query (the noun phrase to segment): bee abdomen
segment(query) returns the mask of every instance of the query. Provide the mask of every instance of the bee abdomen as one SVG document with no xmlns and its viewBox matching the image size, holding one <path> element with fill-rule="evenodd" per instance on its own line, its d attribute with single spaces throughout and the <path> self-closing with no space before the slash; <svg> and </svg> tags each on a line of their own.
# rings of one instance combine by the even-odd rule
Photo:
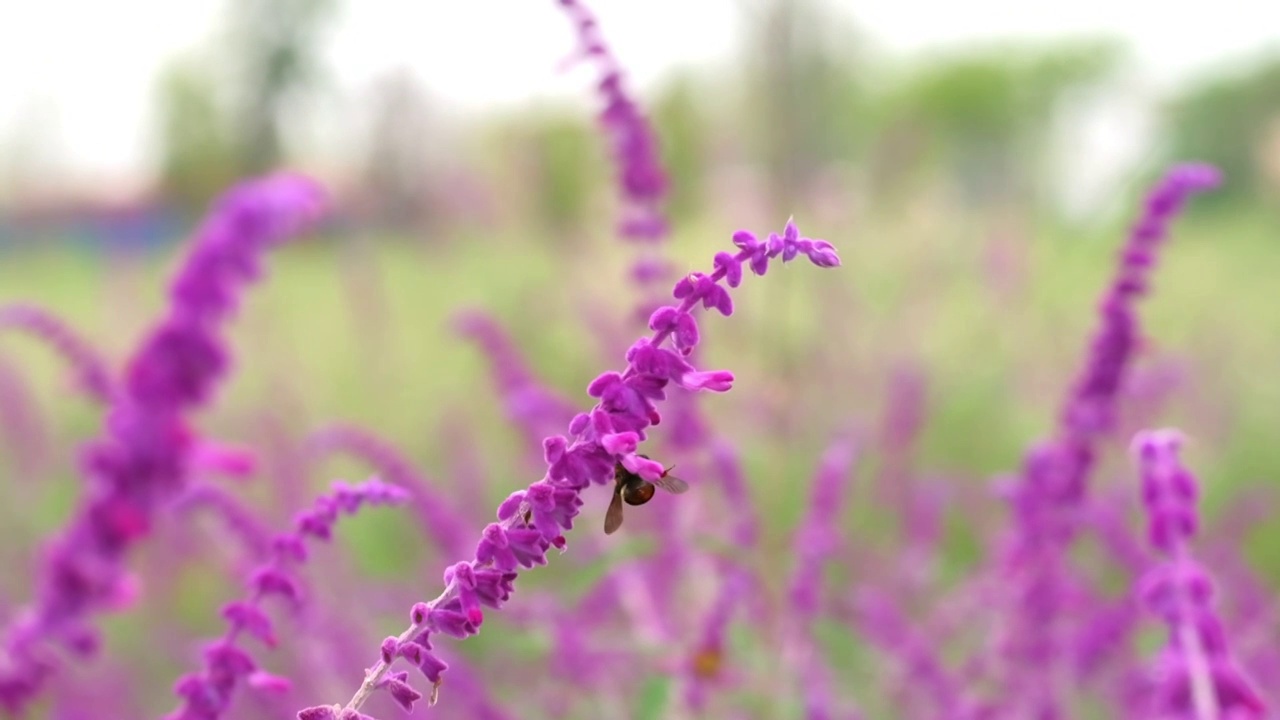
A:
<svg viewBox="0 0 1280 720">
<path fill-rule="evenodd" d="M 655 493 L 655 485 L 643 480 L 640 484 L 631 484 L 625 487 L 622 492 L 623 499 L 627 504 L 635 506 L 644 504 L 650 501 Z"/>
</svg>

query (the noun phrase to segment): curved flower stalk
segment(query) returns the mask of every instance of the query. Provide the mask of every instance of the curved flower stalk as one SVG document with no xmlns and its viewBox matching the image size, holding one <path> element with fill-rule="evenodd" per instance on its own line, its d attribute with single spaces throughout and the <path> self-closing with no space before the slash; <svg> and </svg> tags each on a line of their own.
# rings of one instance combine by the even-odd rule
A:
<svg viewBox="0 0 1280 720">
<path fill-rule="evenodd" d="M 476 343 L 488 358 L 494 383 L 502 397 L 507 417 L 517 425 L 525 436 L 526 444 L 540 456 L 542 438 L 566 424 L 576 412 L 574 406 L 565 398 L 537 379 L 501 325 L 488 314 L 478 310 L 460 312 L 455 319 L 455 326 L 460 334 Z"/>
<path fill-rule="evenodd" d="M 175 514 L 187 514 L 204 508 L 217 516 L 231 535 L 235 536 L 254 558 L 260 558 L 270 550 L 273 539 L 263 521 L 231 494 L 221 487 L 212 483 L 202 482 L 193 484 L 173 503 L 172 510 Z"/>
<path fill-rule="evenodd" d="M 624 215 L 618 230 L 624 238 L 641 242 L 658 242 L 668 234 L 667 222 L 659 207 L 666 194 L 668 183 L 662 164 L 655 135 L 647 119 L 623 86 L 623 68 L 604 42 L 595 17 L 581 0 L 556 0 L 575 25 L 580 40 L 582 57 L 593 61 L 599 68 L 598 89 L 605 105 L 599 119 L 608 138 L 616 169 L 619 193 L 624 204 Z M 635 266 L 635 277 L 642 284 L 660 283 L 671 271 L 664 263 L 655 260 Z"/>
<path fill-rule="evenodd" d="M 596 64 L 600 75 L 599 89 L 605 108 L 600 116 L 601 128 L 611 148 L 623 213 L 619 231 L 625 241 L 638 242 L 641 247 L 629 273 L 642 294 L 635 310 L 636 322 L 643 322 L 664 302 L 661 288 L 675 270 L 660 248 L 669 235 L 669 224 L 662 207 L 668 189 L 656 133 L 624 85 L 622 67 L 604 41 L 594 16 L 581 0 L 560 0 L 560 5 L 575 24 L 584 58 Z M 635 590 L 624 595 L 630 602 L 640 637 L 653 639 L 663 622 L 643 619 L 646 613 L 668 616 L 672 583 L 679 576 L 714 577 L 714 573 L 699 569 L 699 558 L 686 552 L 688 530 L 700 512 L 697 502 L 683 502 L 673 511 L 656 517 L 657 532 L 669 539 L 661 545 L 647 578 L 619 572 L 616 579 L 635 586 Z M 696 394 L 679 393 L 671 398 L 666 420 L 668 446 L 674 453 L 673 461 L 687 472 L 696 463 L 692 453 L 711 440 Z M 688 361 L 697 365 L 697 357 L 690 353 Z"/>
<path fill-rule="evenodd" d="M 829 717 L 833 711 L 833 702 L 829 692 L 829 671 L 816 644 L 813 625 L 822 610 L 823 569 L 826 562 L 840 546 L 841 538 L 839 519 L 849 475 L 857 456 L 853 443 L 846 437 L 833 442 L 823 454 L 813 481 L 808 508 L 795 539 L 794 551 L 796 560 L 787 590 L 789 612 L 783 650 L 783 661 L 800 683 L 805 705 L 805 716 L 809 718 Z"/>
<path fill-rule="evenodd" d="M 1223 625 L 1213 607 L 1214 582 L 1206 568 L 1197 563 L 1189 546 L 1198 524 L 1196 505 L 1197 479 L 1182 465 L 1179 455 L 1183 440 L 1180 432 L 1169 430 L 1140 432 L 1133 440 L 1133 451 L 1140 475 L 1142 500 L 1147 514 L 1150 543 L 1155 551 L 1164 556 L 1164 562 L 1150 569 L 1140 582 L 1140 594 L 1149 611 L 1165 622 L 1169 629 L 1169 642 L 1157 663 L 1152 711 L 1160 717 L 1202 720 L 1241 720 L 1266 717 L 1266 707 L 1260 696 L 1232 659 Z"/>
<path fill-rule="evenodd" d="M 283 690 L 289 688 L 289 681 L 262 671 L 250 655 L 237 645 L 241 635 L 249 634 L 270 648 L 277 644 L 275 626 L 261 606 L 268 597 L 279 597 L 296 607 L 303 602 L 301 584 L 292 567 L 305 563 L 308 557 L 306 542 L 309 538 L 328 542 L 340 514 L 353 515 L 366 505 L 398 505 L 408 500 L 409 495 L 401 488 L 375 478 L 353 486 L 342 482 L 334 483 L 331 494 L 319 497 L 311 509 L 298 513 L 293 531 L 280 534 L 273 539 L 271 553 L 267 560 L 252 572 L 247 583 L 251 592 L 247 598 L 226 604 L 221 613 L 229 628 L 221 638 L 208 645 L 204 652 L 205 667 L 201 672 L 184 676 L 177 681 L 174 692 L 184 699 L 179 709 L 166 716 L 166 720 L 216 720 L 229 710 L 237 685 L 242 681 L 255 688 L 266 690 Z"/>
<path fill-rule="evenodd" d="M 663 207 L 668 189 L 668 179 L 661 156 L 658 138 L 649 121 L 623 84 L 623 68 L 604 41 L 596 19 L 582 0 L 557 0 L 574 24 L 580 44 L 581 57 L 594 63 L 599 73 L 598 89 L 604 108 L 599 116 L 601 128 L 609 145 L 617 179 L 618 196 L 623 210 L 618 230 L 623 239 L 641 244 L 641 251 L 630 268 L 630 279 L 641 289 L 641 298 L 636 311 L 636 322 L 643 322 L 663 302 L 661 288 L 674 273 L 674 265 L 661 251 L 660 247 L 669 236 L 670 226 Z M 692 413 L 696 421 L 696 406 L 688 401 L 683 408 L 673 406 L 672 419 Z"/>
<path fill-rule="evenodd" d="M 36 474 L 47 460 L 49 439 L 41 414 L 23 379 L 18 372 L 4 357 L 0 355 L 0 430 L 3 434 L 3 448 L 5 456 L 12 459 L 12 468 L 20 477 L 30 477 Z"/>
<path fill-rule="evenodd" d="M 479 517 L 488 512 L 488 487 L 491 481 L 490 472 L 478 444 L 475 425 L 471 420 L 469 408 L 455 406 L 445 410 L 443 414 L 445 421 L 440 424 L 437 435 L 440 446 L 449 448 L 442 471 L 443 476 L 450 478 L 457 494 L 452 500 L 465 517 Z"/>
<path fill-rule="evenodd" d="M 933 638 L 925 636 L 915 629 L 891 596 L 871 588 L 864 588 L 858 591 L 848 610 L 857 628 L 870 642 L 896 661 L 898 675 L 901 679 L 896 689 L 899 699 L 895 707 L 900 717 L 970 718 L 975 716 L 969 700 L 963 696 L 960 686 L 945 666 Z"/>
<path fill-rule="evenodd" d="M 221 197 L 198 232 L 195 244 L 170 289 L 171 304 L 167 316 L 151 331 L 132 358 L 113 400 L 102 436 L 88 447 L 82 460 L 88 491 L 65 529 L 49 543 L 36 599 L 4 630 L 0 646 L 0 707 L 19 712 L 34 698 L 56 669 L 50 645 L 59 643 L 78 655 L 91 655 L 98 644 L 92 615 L 120 605 L 129 592 L 123 565 L 130 549 L 148 533 L 155 513 L 184 490 L 188 479 L 188 453 L 195 441 L 184 416 L 207 402 L 230 361 L 219 330 L 234 310 L 238 292 L 259 274 L 259 255 L 292 236 L 316 219 L 325 202 L 321 189 L 305 177 L 282 174 L 240 184 Z"/>
<path fill-rule="evenodd" d="M 1221 174 L 1210 165 L 1185 164 L 1172 167 L 1149 193 L 1142 216 L 1132 228 L 1113 280 L 1101 303 L 1099 323 L 1082 372 L 1075 381 L 1061 411 L 1056 434 L 1029 450 L 1018 481 L 1007 490 L 1014 517 L 1013 534 L 1004 559 L 1004 570 L 1011 575 L 1010 584 L 1016 594 L 1003 640 L 1010 676 L 1004 695 L 1026 702 L 1025 714 L 1041 717 L 1056 716 L 1059 702 L 1057 683 L 1060 605 L 1064 602 L 1065 550 L 1075 534 L 1101 437 L 1115 430 L 1119 395 L 1139 339 L 1139 323 L 1135 307 L 1138 299 L 1146 293 L 1159 248 L 1168 234 L 1169 226 L 1191 196 L 1217 186 Z"/>
<path fill-rule="evenodd" d="M 646 429 L 660 421 L 656 403 L 665 399 L 667 387 L 723 392 L 732 388 L 733 374 L 727 371 L 699 371 L 684 359 L 700 341 L 693 310 L 700 304 L 728 316 L 734 308 L 727 289 L 740 285 L 745 264 L 757 275 L 764 275 L 773 260 L 789 261 L 803 254 L 819 267 L 838 267 L 840 258 L 829 242 L 801 237 L 795 225 L 789 222 L 783 235 L 772 234 L 764 242 L 744 230 L 733 235 L 738 253 L 717 253 L 712 274 L 692 273 L 679 280 L 672 293 L 679 304 L 659 308 L 650 318 L 651 336 L 638 339 L 626 353 L 627 367 L 623 372 L 605 372 L 588 385 L 588 394 L 599 400 L 590 412 L 578 413 L 570 423 L 568 436 L 549 436 L 544 442 L 547 475 L 524 490 L 513 493 L 498 507 L 497 520 L 486 527 L 473 558 L 451 565 L 444 573 L 445 588 L 434 601 L 417 603 L 410 612 L 410 626 L 399 635 L 384 639 L 378 661 L 367 670 L 363 683 L 345 707 L 337 705 L 311 707 L 299 712 L 299 720 L 323 720 L 343 717 L 360 718 L 359 709 L 375 690 L 386 685 L 396 697 L 409 697 L 398 686 L 407 686 L 407 673 L 390 674 L 393 663 L 401 657 L 420 670 L 433 685 L 433 702 L 447 666 L 431 653 L 430 637 L 445 634 L 462 640 L 477 633 L 483 620 L 482 606 L 498 609 L 510 598 L 519 569 L 545 564 L 549 548 L 566 549 L 563 531 L 571 529 L 582 502 L 579 494 L 592 484 L 610 484 L 617 463 L 651 481 L 663 475 L 665 467 L 638 454 L 639 444 L 646 439 Z M 673 350 L 662 347 L 670 339 Z"/>
<path fill-rule="evenodd" d="M 8 328 L 24 331 L 46 343 L 72 368 L 77 386 L 94 400 L 106 404 L 111 402 L 113 387 L 112 376 L 105 361 L 93 346 L 70 326 L 50 311 L 34 304 L 18 303 L 0 307 L 0 330 Z"/>
<path fill-rule="evenodd" d="M 507 415 L 521 430 L 530 453 L 531 463 L 541 464 L 543 460 L 542 442 L 547 435 L 556 433 L 571 420 L 577 410 L 567 400 L 536 378 L 505 331 L 492 317 L 480 311 L 460 312 L 455 321 L 459 331 L 477 343 L 489 358 L 494 383 L 502 394 Z M 662 612 L 655 599 L 653 584 L 638 566 L 628 564 L 616 568 L 612 575 L 614 580 L 627 588 L 621 595 L 632 616 L 637 640 L 646 645 L 662 643 L 667 635 Z M 592 547 L 589 554 L 595 555 L 600 548 Z M 665 513 L 659 521 L 668 519 Z"/>
<path fill-rule="evenodd" d="M 734 508 L 733 521 L 729 526 L 730 541 L 734 547 L 751 548 L 756 546 L 759 536 L 759 517 L 753 505 L 736 448 L 727 439 L 721 438 L 713 443 L 711 449 L 711 460 L 716 473 L 720 479 L 729 506 Z"/>
<path fill-rule="evenodd" d="M 898 517 L 906 519 L 911 517 L 920 492 L 914 467 L 917 439 L 925 423 L 927 410 L 928 378 L 923 368 L 911 363 L 903 363 L 892 371 L 887 388 L 884 410 L 880 426 L 880 445 L 885 453 L 882 467 L 876 478 L 876 494 L 885 505 L 898 509 Z M 909 527 L 904 527 L 901 534 L 913 540 Z"/>
<path fill-rule="evenodd" d="M 369 432 L 352 426 L 335 424 L 320 429 L 310 434 L 304 441 L 305 451 L 312 460 L 317 460 L 327 454 L 344 453 L 361 458 L 391 483 L 403 488 L 410 494 L 410 501 L 416 510 L 427 533 L 434 538 L 440 549 L 450 557 L 465 552 L 468 542 L 466 535 L 468 526 L 451 505 L 420 472 L 389 443 Z"/>
<path fill-rule="evenodd" d="M 823 455 L 811 489 L 809 506 L 796 537 L 794 549 L 796 561 L 788 587 L 788 602 L 799 618 L 812 619 L 820 612 L 823 566 L 840 544 L 841 534 L 838 519 L 847 485 L 847 477 L 855 462 L 856 455 L 852 442 L 841 438 L 831 445 Z"/>
</svg>

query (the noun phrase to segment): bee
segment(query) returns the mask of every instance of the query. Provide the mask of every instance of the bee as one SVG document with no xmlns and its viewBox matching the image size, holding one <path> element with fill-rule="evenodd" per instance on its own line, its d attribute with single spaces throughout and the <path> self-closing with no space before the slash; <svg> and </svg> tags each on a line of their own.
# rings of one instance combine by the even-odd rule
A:
<svg viewBox="0 0 1280 720">
<path fill-rule="evenodd" d="M 682 494 L 690 488 L 686 481 L 669 474 L 671 467 L 666 468 L 658 479 L 652 482 L 647 481 L 637 474 L 626 469 L 620 461 L 615 466 L 615 489 L 605 517 L 604 530 L 606 534 L 611 534 L 621 527 L 623 520 L 623 502 L 630 505 L 643 505 L 652 499 L 657 487 L 674 494 Z M 648 459 L 648 456 L 641 454 L 640 457 Z"/>
</svg>

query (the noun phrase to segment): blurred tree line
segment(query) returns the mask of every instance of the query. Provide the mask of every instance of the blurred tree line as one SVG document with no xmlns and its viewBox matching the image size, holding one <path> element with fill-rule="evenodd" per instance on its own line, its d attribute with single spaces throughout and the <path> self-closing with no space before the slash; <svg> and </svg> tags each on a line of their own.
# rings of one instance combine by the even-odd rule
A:
<svg viewBox="0 0 1280 720">
<path fill-rule="evenodd" d="M 1224 170 L 1227 183 L 1222 189 L 1205 197 L 1207 203 L 1232 206 L 1261 201 L 1274 203 L 1280 199 L 1280 54 L 1205 78 L 1171 100 L 1167 113 L 1169 152 L 1177 157 L 1192 157 L 1212 162 Z"/>
<path fill-rule="evenodd" d="M 751 167 L 757 191 L 773 217 L 785 216 L 801 208 L 836 167 L 857 169 L 861 203 L 892 211 L 924 185 L 941 190 L 958 207 L 1027 214 L 1050 210 L 1054 136 L 1064 110 L 1107 88 L 1126 67 L 1127 56 L 1119 43 L 1101 40 L 976 47 L 895 62 L 883 59 L 851 20 L 826 0 L 740 0 L 746 30 L 739 57 L 726 68 L 685 69 L 643 99 L 661 136 L 672 185 L 669 211 L 678 223 L 703 214 L 715 199 L 716 176 L 727 167 Z M 578 105 L 528 108 L 467 123 L 468 144 L 445 132 L 446 120 L 413 76 L 401 73 L 382 78 L 362 105 L 367 120 L 349 170 L 365 220 L 393 228 L 424 228 L 457 215 L 460 162 L 492 188 L 486 206 L 534 220 L 566 239 L 599 225 L 611 199 L 608 160 L 591 113 Z M 320 59 L 323 36 L 336 17 L 337 0 L 234 0 L 223 51 L 233 64 L 176 60 L 158 90 L 163 134 L 162 182 L 168 198 L 187 206 L 199 206 L 232 178 L 273 166 L 288 152 L 286 126 L 304 98 L 324 85 L 326 69 Z M 1196 158 L 1222 165 L 1232 182 L 1215 200 L 1230 205 L 1280 197 L 1280 57 L 1204 77 L 1159 108 L 1164 125 L 1156 146 L 1161 159 Z"/>
<path fill-rule="evenodd" d="M 165 197 L 184 209 L 200 209 L 219 189 L 235 178 L 276 168 L 285 154 L 285 127 L 291 107 L 307 97 L 327 76 L 320 58 L 325 31 L 332 23 L 339 7 L 338 0 L 229 0 L 226 24 L 215 45 L 219 51 L 213 59 L 195 55 L 174 59 L 163 73 L 156 92 L 160 119 L 160 183 Z"/>
</svg>

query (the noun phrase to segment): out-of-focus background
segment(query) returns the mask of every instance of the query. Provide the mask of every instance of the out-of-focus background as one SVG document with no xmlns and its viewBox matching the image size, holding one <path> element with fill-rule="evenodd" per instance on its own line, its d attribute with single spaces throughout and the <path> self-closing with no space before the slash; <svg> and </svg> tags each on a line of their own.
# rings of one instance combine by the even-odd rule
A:
<svg viewBox="0 0 1280 720">
<path fill-rule="evenodd" d="M 1212 161 L 1226 173 L 1224 187 L 1196 201 L 1171 241 L 1142 312 L 1148 332 L 1134 392 L 1161 399 L 1157 422 L 1185 429 L 1214 510 L 1280 476 L 1280 384 L 1274 375 L 1280 355 L 1280 27 L 1264 3 L 1083 2 L 1044 4 L 978 0 L 955 4 L 876 0 L 595 0 L 601 29 L 658 130 L 671 180 L 672 255 L 682 270 L 704 268 L 736 229 L 779 230 L 788 218 L 841 248 L 844 267 L 829 274 L 790 269 L 743 285 L 735 318 L 706 320 L 707 366 L 731 366 L 742 390 L 703 402 L 720 431 L 741 442 L 756 502 L 767 509 L 764 554 L 782 566 L 815 457 L 836 430 L 875 428 L 902 373 L 924 378 L 926 414 L 918 465 L 955 482 L 961 496 L 986 496 L 990 477 L 1017 469 L 1024 447 L 1047 431 L 1083 353 L 1099 297 L 1146 184 L 1172 160 Z M 574 400 L 639 327 L 630 313 L 638 297 L 626 274 L 635 250 L 616 239 L 612 167 L 596 125 L 595 73 L 572 59 L 579 42 L 554 2 L 351 0 L 55 0 L 0 4 L 0 303 L 27 299 L 54 309 L 118 361 L 164 302 L 164 279 L 208 200 L 236 179 L 284 164 L 313 174 L 331 189 L 338 210 L 320 236 L 278 252 L 234 324 L 237 373 L 200 423 L 205 432 L 253 446 L 266 456 L 328 422 L 358 423 L 393 442 L 451 492 L 480 494 L 479 508 L 528 482 L 518 433 L 504 422 L 484 356 L 453 329 L 457 310 L 479 306 L 501 320 L 539 376 Z M 0 561 L 5 568 L 31 568 L 36 539 L 66 515 L 77 492 L 74 448 L 98 428 L 100 410 L 67 395 L 65 372 L 44 349 L 17 337 L 0 337 L 0 372 L 27 388 L 40 436 L 2 439 Z M 393 540 L 382 515 L 351 530 L 364 570 L 382 578 L 415 534 L 406 522 Z M 180 638 L 218 627 L 195 576 Z M 1250 537 L 1251 560 L 1274 581 L 1280 579 L 1275 528 Z M 140 705 L 162 708 L 169 676 L 188 650 L 157 650 L 154 690 Z M 957 516 L 950 531 L 961 563 L 974 527 L 1002 516 Z M 30 574 L 0 578 L 0 608 L 28 598 Z M 367 471 L 338 461 L 313 472 L 315 484 Z M 430 557 L 417 577 L 433 595 L 445 558 Z M 1120 489 L 1133 480 L 1118 455 L 1103 476 Z M 137 627 L 138 616 L 111 620 L 119 638 Z M 392 628 L 369 623 L 368 648 Z M 604 500 L 582 523 L 594 533 Z"/>
</svg>

